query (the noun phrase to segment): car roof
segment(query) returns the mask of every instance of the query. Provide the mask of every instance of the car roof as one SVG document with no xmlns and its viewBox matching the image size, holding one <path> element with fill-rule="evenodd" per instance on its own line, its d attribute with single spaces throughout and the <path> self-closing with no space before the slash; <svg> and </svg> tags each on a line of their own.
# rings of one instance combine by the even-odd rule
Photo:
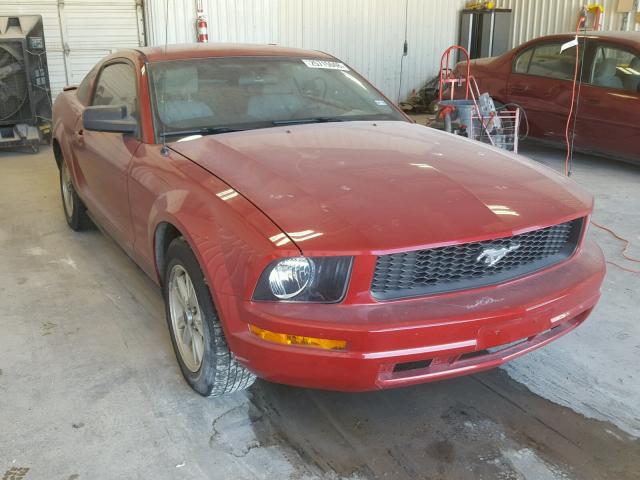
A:
<svg viewBox="0 0 640 480">
<path fill-rule="evenodd" d="M 605 31 L 591 32 L 587 31 L 586 34 L 591 37 L 598 38 L 607 39 L 609 38 L 614 39 L 629 40 L 633 41 L 640 42 L 640 31 Z M 570 33 L 571 35 L 575 35 L 575 33 Z"/>
<path fill-rule="evenodd" d="M 247 44 L 225 43 L 189 43 L 187 44 L 172 44 L 165 46 L 142 47 L 134 50 L 146 56 L 147 60 L 151 62 L 196 58 L 219 57 L 250 56 L 268 56 L 299 57 L 330 59 L 334 58 L 323 52 L 294 48 L 283 47 L 274 45 Z"/>
<path fill-rule="evenodd" d="M 616 41 L 621 41 L 621 43 L 630 44 L 635 43 L 640 45 L 640 31 L 630 31 L 626 32 L 620 31 L 588 31 L 584 34 L 589 38 L 602 39 L 606 40 L 609 39 Z M 546 39 L 561 38 L 573 37 L 577 34 L 574 32 L 565 32 L 563 33 L 543 36 L 530 40 L 530 42 Z M 583 32 L 580 32 L 580 36 L 582 36 Z"/>
<path fill-rule="evenodd" d="M 589 39 L 609 41 L 618 45 L 633 49 L 640 49 L 640 32 L 601 31 L 595 32 L 591 31 L 587 31 L 585 35 Z M 553 34 L 534 38 L 523 43 L 504 54 L 507 57 L 516 53 L 544 42 L 565 42 L 575 37 L 576 32 L 567 32 L 565 33 Z M 583 35 L 581 31 L 580 35 Z"/>
</svg>

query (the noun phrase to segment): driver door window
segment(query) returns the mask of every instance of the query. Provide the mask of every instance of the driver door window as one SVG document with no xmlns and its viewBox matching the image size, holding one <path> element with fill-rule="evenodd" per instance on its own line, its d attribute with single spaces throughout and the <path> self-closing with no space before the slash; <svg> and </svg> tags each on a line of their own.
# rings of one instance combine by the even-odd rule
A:
<svg viewBox="0 0 640 480">
<path fill-rule="evenodd" d="M 126 105 L 128 115 L 138 119 L 138 113 L 136 87 L 136 76 L 134 70 L 129 64 L 123 63 L 114 63 L 106 66 L 102 71 L 97 82 L 92 104 L 94 106 L 115 106 Z"/>
</svg>

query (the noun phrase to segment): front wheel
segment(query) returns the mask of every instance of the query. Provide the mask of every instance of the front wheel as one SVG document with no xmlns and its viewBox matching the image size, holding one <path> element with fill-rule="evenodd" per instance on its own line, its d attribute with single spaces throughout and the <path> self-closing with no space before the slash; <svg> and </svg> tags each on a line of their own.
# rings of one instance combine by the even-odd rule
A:
<svg viewBox="0 0 640 480">
<path fill-rule="evenodd" d="M 255 381 L 255 375 L 238 363 L 228 346 L 208 286 L 195 256 L 183 238 L 177 238 L 171 242 L 167 252 L 167 260 L 163 285 L 167 320 L 175 353 L 184 378 L 195 391 L 204 396 L 218 396 L 247 388 Z"/>
</svg>

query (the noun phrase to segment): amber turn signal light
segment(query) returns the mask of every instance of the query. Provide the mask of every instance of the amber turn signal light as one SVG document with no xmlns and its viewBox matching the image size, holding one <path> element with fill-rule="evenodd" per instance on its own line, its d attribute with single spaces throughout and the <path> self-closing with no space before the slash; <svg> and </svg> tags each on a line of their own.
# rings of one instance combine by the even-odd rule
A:
<svg viewBox="0 0 640 480">
<path fill-rule="evenodd" d="M 330 350 L 342 350 L 346 348 L 346 340 L 338 340 L 326 339 L 272 332 L 258 327 L 254 325 L 249 324 L 249 329 L 251 333 L 266 341 L 286 345 L 308 346 Z"/>
</svg>

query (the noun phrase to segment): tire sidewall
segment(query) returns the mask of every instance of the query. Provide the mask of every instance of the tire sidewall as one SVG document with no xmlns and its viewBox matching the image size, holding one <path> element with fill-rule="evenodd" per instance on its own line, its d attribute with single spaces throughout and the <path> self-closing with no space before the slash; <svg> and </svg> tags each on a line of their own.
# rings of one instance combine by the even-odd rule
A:
<svg viewBox="0 0 640 480">
<path fill-rule="evenodd" d="M 64 197 L 63 182 L 64 184 L 64 177 L 63 173 L 65 169 L 69 168 L 65 165 L 64 160 L 59 170 L 59 180 L 60 192 L 63 210 L 67 222 L 73 229 L 73 216 L 68 213 Z M 74 199 L 74 208 L 75 206 L 75 197 Z M 74 212 L 75 214 L 75 207 Z"/>
<path fill-rule="evenodd" d="M 62 186 L 64 181 L 63 174 L 63 170 L 69 167 L 63 162 L 59 170 L 59 182 L 62 205 L 65 218 L 70 228 L 75 231 L 79 231 L 86 227 L 84 217 L 86 214 L 84 207 L 74 188 L 73 183 L 69 185 L 71 192 L 73 207 L 73 212 L 69 216 L 64 199 L 63 187 Z"/>
<path fill-rule="evenodd" d="M 192 388 L 204 396 L 210 396 L 214 386 L 216 373 L 216 356 L 217 340 L 213 334 L 214 328 L 211 322 L 218 321 L 218 317 L 211 296 L 210 292 L 196 257 L 183 239 L 179 239 L 172 242 L 167 252 L 168 261 L 163 276 L 163 292 L 166 318 L 174 351 L 183 375 Z M 181 265 L 190 276 L 196 295 L 203 322 L 204 350 L 202 363 L 198 371 L 194 372 L 190 371 L 181 358 L 175 336 L 171 319 L 169 296 L 169 281 L 170 273 L 175 265 Z"/>
</svg>

